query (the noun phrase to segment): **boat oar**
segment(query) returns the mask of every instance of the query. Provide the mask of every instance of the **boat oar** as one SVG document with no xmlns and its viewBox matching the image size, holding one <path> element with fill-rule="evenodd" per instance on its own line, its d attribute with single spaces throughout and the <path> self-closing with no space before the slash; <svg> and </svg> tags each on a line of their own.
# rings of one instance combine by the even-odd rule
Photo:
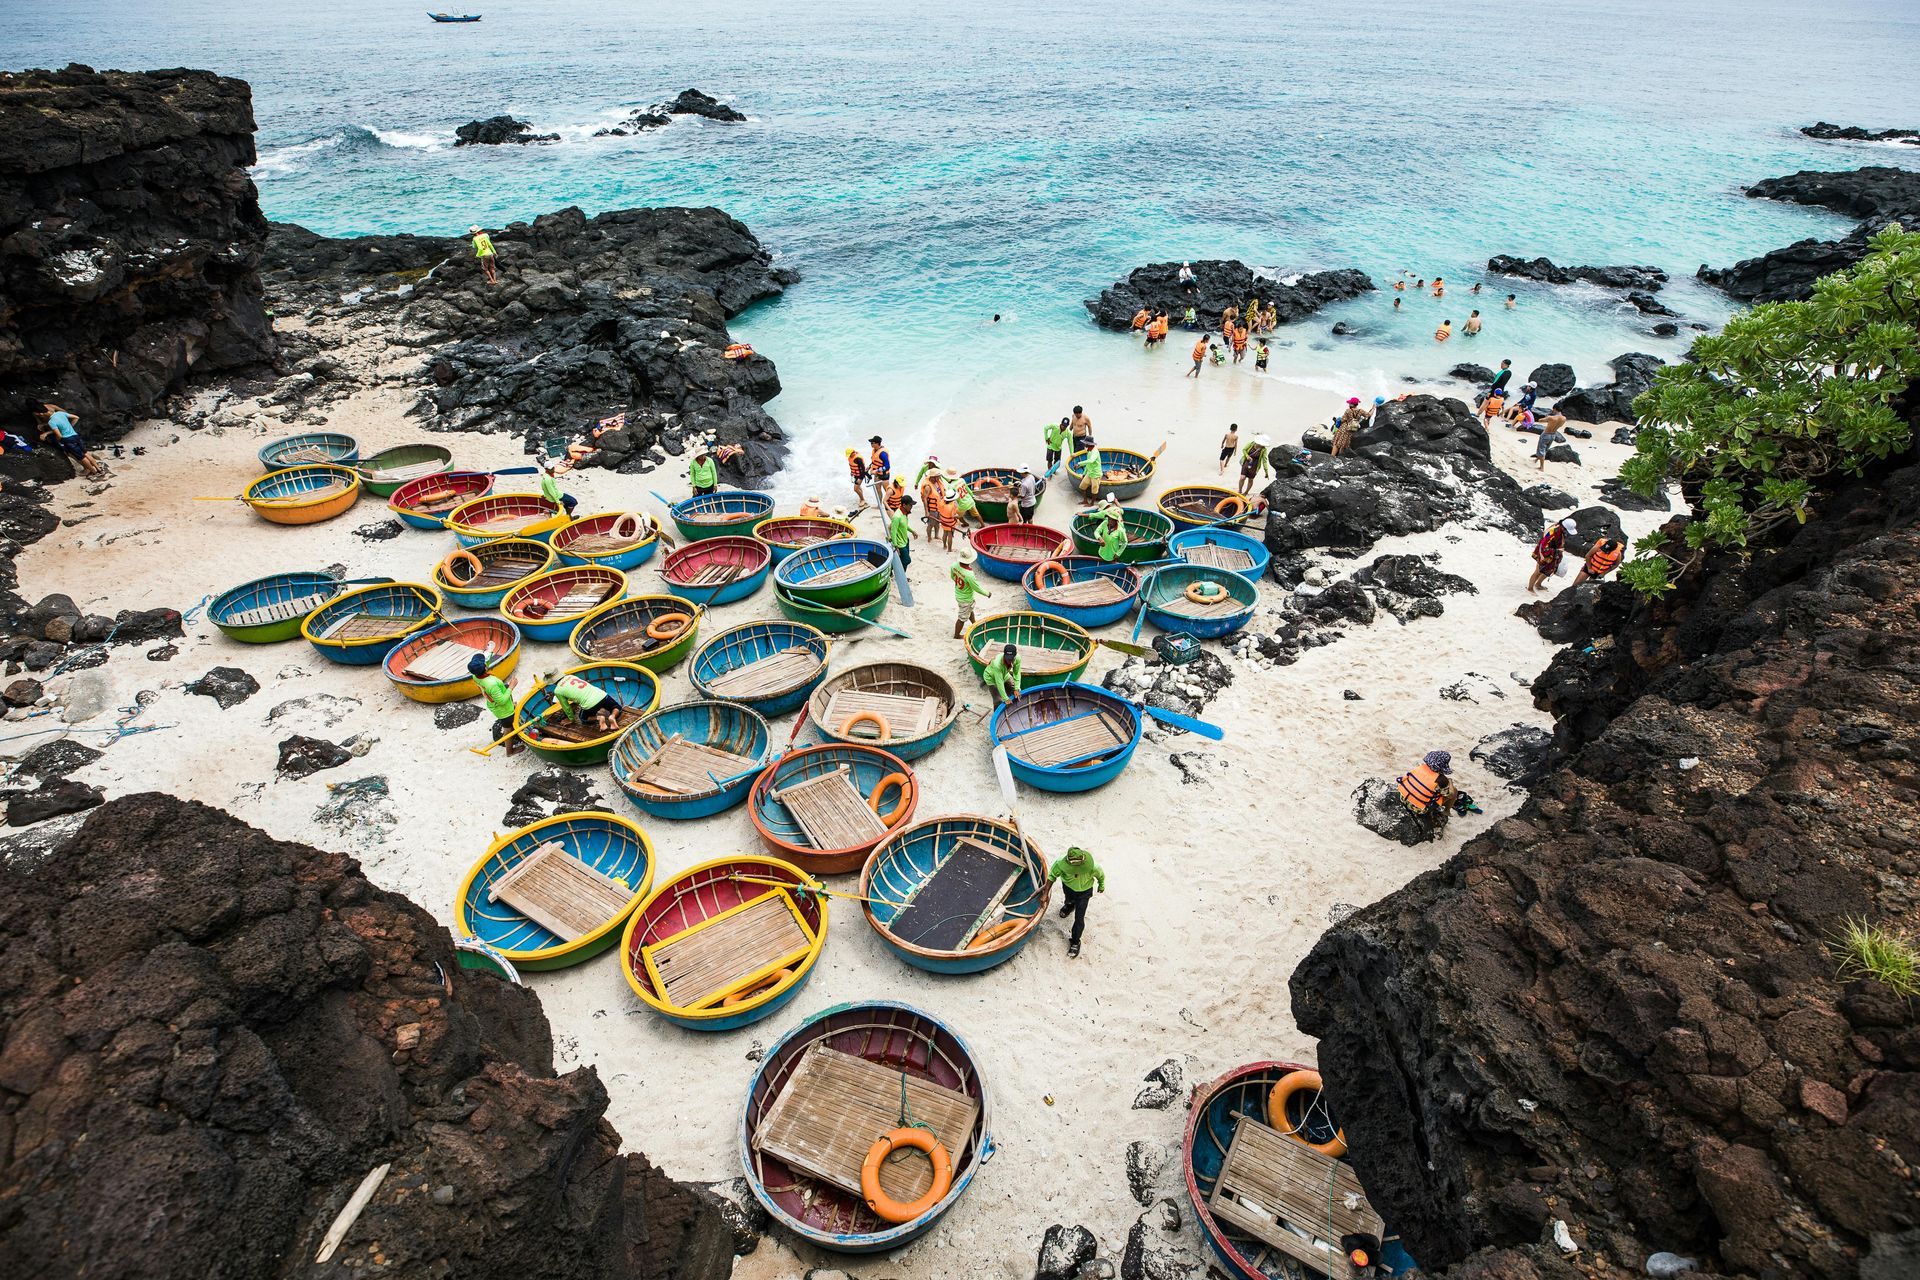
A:
<svg viewBox="0 0 1920 1280">
<path fill-rule="evenodd" d="M 810 711 L 810 702 L 803 701 L 797 718 L 788 740 L 779 757 L 776 758 L 775 764 L 792 751 L 801 730 L 807 722 Z"/>
<path fill-rule="evenodd" d="M 710 770 L 704 772 L 714 784 L 716 789 L 723 790 L 737 782 L 755 775 L 762 771 L 766 766 L 762 765 L 742 771 L 723 779 L 715 776 Z"/>
<path fill-rule="evenodd" d="M 906 607 L 914 607 L 914 598 L 907 577 L 905 567 L 902 563 L 898 554 L 892 554 L 891 559 L 893 580 L 899 594 L 901 602 Z"/>
<path fill-rule="evenodd" d="M 490 756 L 491 751 L 517 738 L 522 738 L 540 725 L 558 709 L 557 704 L 546 709 L 524 728 L 517 728 L 495 740 L 484 748 L 467 748 L 473 753 L 484 757 Z"/>
<path fill-rule="evenodd" d="M 496 476 L 514 476 L 539 474 L 539 468 L 533 467 L 519 467 L 494 470 L 487 473 Z"/>
<path fill-rule="evenodd" d="M 1224 739 L 1224 730 L 1213 724 L 1158 708 L 1144 702 L 1134 704 L 1144 713 L 1167 726 L 1198 734 L 1216 741 Z"/>
<path fill-rule="evenodd" d="M 810 601 L 800 601 L 805 605 L 842 616 L 851 619 L 864 625 L 876 628 L 902 638 L 911 639 L 911 634 L 875 620 L 870 620 L 850 611 L 827 605 Z"/>
<path fill-rule="evenodd" d="M 904 908 L 906 903 L 828 888 L 824 883 L 812 879 L 799 883 L 789 880 L 784 880 L 734 873 L 724 877 L 729 881 L 770 886 L 853 901 Z"/>
<path fill-rule="evenodd" d="M 1146 657 L 1150 650 L 1145 646 L 1124 642 L 1113 641 L 1096 637 L 1093 642 L 1098 646 L 1105 647 L 1132 657 Z"/>
<path fill-rule="evenodd" d="M 1132 640 L 1137 641 L 1144 623 L 1144 619 L 1147 608 L 1149 591 L 1153 582 L 1157 577 L 1157 569 L 1143 581 L 1140 592 L 1140 605 L 1131 637 Z"/>
<path fill-rule="evenodd" d="M 1016 791 L 1007 747 L 1002 743 L 994 746 L 991 754 L 992 764 L 1000 790 L 1008 808 L 1010 825 L 1018 832 L 1019 828 L 1016 809 Z"/>
</svg>

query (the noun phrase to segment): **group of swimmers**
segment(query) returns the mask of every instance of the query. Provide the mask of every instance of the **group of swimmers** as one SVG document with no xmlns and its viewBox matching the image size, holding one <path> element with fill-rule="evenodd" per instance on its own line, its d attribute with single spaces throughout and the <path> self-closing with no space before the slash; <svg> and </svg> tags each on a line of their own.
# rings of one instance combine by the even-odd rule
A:
<svg viewBox="0 0 1920 1280">
<path fill-rule="evenodd" d="M 1436 276 L 1430 281 L 1404 269 L 1392 286 L 1396 295 L 1393 302 L 1393 310 L 1402 310 L 1403 295 L 1410 291 L 1417 295 L 1426 295 L 1436 300 L 1443 299 L 1446 293 L 1444 277 Z M 1472 309 L 1460 332 L 1471 338 L 1482 332 L 1483 324 L 1481 313 L 1478 309 Z M 1445 319 L 1437 326 L 1433 336 L 1436 342 L 1443 343 L 1450 340 L 1454 332 L 1452 319 Z M 1511 311 L 1517 307 L 1517 295 L 1509 292 L 1504 301 L 1504 308 Z M 1468 291 L 1470 296 L 1479 296 L 1483 290 L 1483 283 L 1475 282 Z"/>
</svg>

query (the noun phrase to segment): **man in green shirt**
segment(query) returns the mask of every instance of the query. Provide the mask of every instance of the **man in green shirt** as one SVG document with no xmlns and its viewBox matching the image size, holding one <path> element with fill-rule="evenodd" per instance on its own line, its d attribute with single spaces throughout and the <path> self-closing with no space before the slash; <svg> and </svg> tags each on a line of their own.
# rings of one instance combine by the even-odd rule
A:
<svg viewBox="0 0 1920 1280">
<path fill-rule="evenodd" d="M 1022 671 L 1017 647 L 1010 643 L 1005 645 L 998 656 L 986 666 L 982 673 L 983 682 L 993 691 L 996 706 L 1021 694 Z"/>
<path fill-rule="evenodd" d="M 1096 533 L 1100 540 L 1099 555 L 1102 560 L 1111 563 L 1118 560 L 1125 550 L 1128 541 L 1124 523 L 1124 516 L 1118 502 L 1110 496 L 1093 512 Z"/>
<path fill-rule="evenodd" d="M 910 540 L 919 536 L 911 527 L 910 516 L 916 504 L 911 494 L 900 497 L 898 507 L 889 518 L 887 528 L 887 539 L 899 560 L 903 570 L 911 567 Z"/>
<path fill-rule="evenodd" d="M 488 234 L 478 225 L 472 225 L 469 230 L 476 255 L 488 283 L 493 285 L 498 283 L 496 250 Z"/>
<path fill-rule="evenodd" d="M 950 577 L 954 587 L 957 607 L 957 616 L 954 631 L 954 639 L 960 639 L 966 626 L 974 620 L 974 599 L 982 596 L 991 598 L 992 593 L 984 589 L 971 567 L 978 557 L 971 547 L 963 547 L 959 554 L 958 562 L 950 569 Z"/>
<path fill-rule="evenodd" d="M 510 687 L 505 681 L 489 673 L 487 658 L 477 653 L 469 660 L 468 671 L 474 678 L 488 709 L 495 718 L 492 730 L 492 740 L 497 742 L 513 730 L 516 712 L 516 702 Z M 508 744 L 508 755 L 518 754 L 525 749 L 523 742 L 517 738 Z"/>
<path fill-rule="evenodd" d="M 1062 418 L 1058 424 L 1049 423 L 1044 428 L 1046 455 L 1046 467 L 1050 472 L 1058 463 L 1070 437 L 1070 419 Z"/>
<path fill-rule="evenodd" d="M 1072 916 L 1073 922 L 1068 949 L 1068 958 L 1078 958 L 1086 910 L 1093 892 L 1105 892 L 1105 874 L 1094 860 L 1090 852 L 1078 846 L 1071 846 L 1064 856 L 1054 862 L 1048 873 L 1049 880 L 1062 883 L 1065 899 L 1059 913 L 1062 918 Z"/>
<path fill-rule="evenodd" d="M 602 732 L 609 732 L 618 727 L 618 703 L 604 690 L 576 675 L 568 674 L 560 677 L 553 687 L 552 694 L 555 710 L 563 713 L 570 724 L 587 725 Z"/>
<path fill-rule="evenodd" d="M 692 495 L 698 496 L 714 492 L 717 487 L 717 464 L 711 451 L 703 447 L 696 451 L 689 465 L 688 477 Z"/>
<path fill-rule="evenodd" d="M 548 500 L 559 506 L 570 520 L 578 504 L 577 499 L 562 490 L 554 473 L 554 461 L 543 459 L 540 464 L 540 472 L 539 485 L 541 494 Z"/>
<path fill-rule="evenodd" d="M 1097 446 L 1085 452 L 1078 488 L 1085 494 L 1085 502 L 1089 504 L 1098 500 L 1104 468 L 1102 455 Z"/>
</svg>

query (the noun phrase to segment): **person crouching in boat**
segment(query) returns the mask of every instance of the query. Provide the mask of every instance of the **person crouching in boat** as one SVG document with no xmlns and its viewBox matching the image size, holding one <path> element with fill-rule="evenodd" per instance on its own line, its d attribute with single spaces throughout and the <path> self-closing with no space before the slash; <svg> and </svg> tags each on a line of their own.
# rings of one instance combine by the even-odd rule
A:
<svg viewBox="0 0 1920 1280">
<path fill-rule="evenodd" d="M 579 502 L 573 495 L 562 490 L 556 477 L 554 460 L 544 459 L 540 463 L 540 473 L 539 484 L 541 494 L 549 501 L 554 503 L 561 508 L 570 520 Z"/>
<path fill-rule="evenodd" d="M 467 669 L 476 682 L 488 710 L 495 718 L 491 733 L 492 741 L 497 742 L 513 731 L 516 712 L 516 702 L 510 685 L 499 677 L 489 674 L 487 661 L 484 655 L 476 653 L 470 660 Z M 507 744 L 508 755 L 515 755 L 525 750 L 524 744 L 518 737 Z"/>
<path fill-rule="evenodd" d="M 1021 695 L 1022 671 L 1017 645 L 1009 643 L 1004 645 L 1000 653 L 982 670 L 982 680 L 993 693 L 996 706 Z"/>
<path fill-rule="evenodd" d="M 560 677 L 553 687 L 554 706 L 569 723 L 577 726 L 586 725 L 602 733 L 609 733 L 618 727 L 618 703 L 604 690 L 575 675 L 569 674 Z"/>
<path fill-rule="evenodd" d="M 1088 850 L 1072 845 L 1065 855 L 1052 864 L 1048 872 L 1049 881 L 1058 881 L 1063 885 L 1065 900 L 1059 912 L 1061 918 L 1072 917 L 1073 921 L 1067 953 L 1069 958 L 1078 958 L 1087 908 L 1093 892 L 1105 892 L 1105 875 Z"/>
<path fill-rule="evenodd" d="M 1433 828 L 1444 828 L 1459 796 L 1450 775 L 1451 757 L 1449 752 L 1441 750 L 1427 752 L 1420 765 L 1396 779 L 1396 786 L 1409 808 Z"/>
<path fill-rule="evenodd" d="M 1093 510 L 1093 519 L 1096 525 L 1095 533 L 1099 540 L 1098 554 L 1103 562 L 1112 563 L 1118 560 L 1124 552 L 1128 542 L 1122 510 L 1117 500 L 1110 495 Z"/>
<path fill-rule="evenodd" d="M 472 225 L 469 230 L 476 256 L 483 271 L 486 281 L 491 285 L 498 285 L 497 260 L 497 252 L 489 235 L 478 225 Z"/>
</svg>

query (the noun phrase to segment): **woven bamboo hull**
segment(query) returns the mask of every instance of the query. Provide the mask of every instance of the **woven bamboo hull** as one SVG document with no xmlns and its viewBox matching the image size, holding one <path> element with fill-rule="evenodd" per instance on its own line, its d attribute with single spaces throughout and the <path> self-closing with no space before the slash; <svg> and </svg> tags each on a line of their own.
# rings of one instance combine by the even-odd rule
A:
<svg viewBox="0 0 1920 1280">
<path fill-rule="evenodd" d="M 1215 485 L 1186 485 L 1164 492 L 1157 501 L 1157 509 L 1181 531 L 1210 525 L 1221 528 L 1235 527 L 1245 521 L 1249 504 L 1241 497 L 1242 515 L 1231 520 L 1212 509 L 1220 503 L 1239 496 L 1234 490 Z"/>
<path fill-rule="evenodd" d="M 562 566 L 594 565 L 624 571 L 645 564 L 659 551 L 660 539 L 642 519 L 640 527 L 641 540 L 622 549 L 600 552 L 578 549 L 574 543 L 583 534 L 597 534 L 603 531 L 610 532 L 619 518 L 626 513 L 610 512 L 580 518 L 556 531 L 550 540 Z"/>
<path fill-rule="evenodd" d="M 830 645 L 825 636 L 799 624 L 756 622 L 737 627 L 712 638 L 696 654 L 689 675 L 702 697 L 728 700 L 749 707 L 769 718 L 797 710 L 825 677 Z M 769 693 L 745 695 L 709 689 L 709 683 L 744 665 L 797 649 L 805 650 L 817 658 L 813 671 L 788 688 Z"/>
<path fill-rule="evenodd" d="M 264 472 L 315 463 L 352 464 L 358 460 L 359 445 L 353 437 L 335 432 L 310 432 L 269 441 L 256 452 Z M 291 459 L 286 456 L 295 453 L 317 453 L 324 456 Z"/>
<path fill-rule="evenodd" d="M 768 547 L 775 567 L 791 555 L 819 541 L 855 536 L 855 527 L 850 523 L 823 517 L 773 517 L 756 524 L 752 535 Z M 790 540 L 790 531 L 804 531 L 810 535 L 805 542 Z"/>
<path fill-rule="evenodd" d="M 663 565 L 662 577 L 668 593 L 704 607 L 734 602 L 751 596 L 765 582 L 771 571 L 771 555 L 767 546 L 754 538 L 730 536 L 723 540 L 710 538 L 682 548 L 669 555 Z M 722 578 L 729 571 L 736 575 L 722 586 L 717 580 L 703 583 L 689 581 L 711 569 L 719 571 Z"/>
<path fill-rule="evenodd" d="M 366 666 L 380 664 L 393 649 L 414 634 L 433 624 L 443 601 L 436 589 L 421 584 L 397 583 L 362 588 L 339 595 L 303 620 L 300 632 L 324 658 L 343 665 Z M 388 609 L 405 624 L 396 626 L 392 633 L 361 639 L 328 638 L 322 634 L 333 610 L 344 610 L 364 603 L 379 609 Z"/>
<path fill-rule="evenodd" d="M 467 610 L 496 610 L 508 594 L 521 584 L 556 567 L 556 558 L 548 545 L 531 539 L 502 539 L 485 545 L 474 553 L 485 565 L 490 560 L 487 553 L 515 549 L 539 558 L 539 563 L 513 580 L 476 589 L 457 586 L 449 582 L 437 566 L 434 576 L 434 585 L 442 591 L 449 604 Z"/>
<path fill-rule="evenodd" d="M 976 507 L 981 517 L 991 523 L 1006 523 L 1017 514 L 1015 497 L 1020 473 L 1017 468 L 988 467 L 965 472 L 961 478 L 973 489 Z M 983 484 L 997 482 L 1011 495 L 1003 501 L 981 497 Z M 1049 481 L 1036 475 L 1036 504 L 1044 495 Z"/>
<path fill-rule="evenodd" d="M 317 523 L 337 517 L 351 508 L 357 501 L 361 487 L 358 474 L 347 467 L 321 464 L 302 464 L 269 473 L 247 486 L 243 499 L 256 516 L 270 523 L 296 526 Z M 328 491 L 309 497 L 302 496 L 309 488 L 323 487 Z"/>
<path fill-rule="evenodd" d="M 1131 508 L 1123 514 L 1127 541 L 1117 559 L 1119 563 L 1135 564 L 1161 559 L 1166 556 L 1173 525 L 1171 520 L 1160 513 Z M 1089 514 L 1083 513 L 1075 517 L 1071 526 L 1074 545 L 1079 554 L 1099 558 L 1102 541 L 1092 532 L 1093 520 Z"/>
<path fill-rule="evenodd" d="M 597 637 L 622 631 L 631 625 L 644 626 L 646 621 L 664 611 L 688 612 L 677 598 L 642 595 L 604 606 L 580 621 L 568 637 L 569 648 L 582 663 L 591 663 L 609 660 L 594 654 L 591 642 Z M 700 613 L 695 610 L 695 623 L 669 642 L 631 656 L 624 656 L 614 660 L 636 664 L 659 675 L 668 672 L 691 652 L 698 638 Z"/>
<path fill-rule="evenodd" d="M 651 889 L 655 860 L 651 843 L 638 825 L 612 814 L 568 812 L 510 833 L 495 842 L 465 876 L 455 897 L 455 937 L 473 937 L 496 948 L 515 967 L 522 970 L 552 970 L 577 964 L 617 943 L 622 925 Z M 593 869 L 630 883 L 635 891 L 622 908 L 597 929 L 570 941 L 553 935 L 498 904 L 485 902 L 487 886 L 521 857 L 548 841 L 556 841 Z"/>
<path fill-rule="evenodd" d="M 876 621 L 885 611 L 890 599 L 889 583 L 881 583 L 870 600 L 838 607 L 838 612 L 789 596 L 783 588 L 775 587 L 776 605 L 785 617 L 831 634 L 841 634 L 864 629 L 865 624 Z"/>
<path fill-rule="evenodd" d="M 443 530 L 446 526 L 446 516 L 461 503 L 489 495 L 495 478 L 488 472 L 448 471 L 436 476 L 405 482 L 390 495 L 388 509 L 407 526 L 426 531 Z M 411 507 L 408 503 L 423 494 L 445 489 L 454 491 L 460 500 L 442 512 L 430 513 Z"/>
<path fill-rule="evenodd" d="M 572 567 L 553 570 L 545 574 L 523 580 L 510 591 L 500 607 L 502 615 L 515 623 L 528 640 L 549 643 L 564 643 L 581 622 L 627 595 L 627 580 L 620 571 L 595 567 Z M 540 601 L 553 606 L 566 597 L 569 590 L 597 589 L 604 593 L 600 602 L 585 609 L 534 617 L 522 612 L 531 602 Z"/>
<path fill-rule="evenodd" d="M 1064 624 L 1064 620 L 1042 622 L 1053 615 L 1042 615 L 1038 618 L 1016 614 L 1000 614 L 981 619 L 967 629 L 964 638 L 969 663 L 976 677 L 983 681 L 992 656 L 1010 639 L 1015 643 L 1057 652 L 1061 660 L 1073 659 L 1069 665 L 1050 671 L 1022 670 L 1023 688 L 1078 680 L 1090 663 L 1095 646 L 1091 638 L 1073 624 Z"/>
<path fill-rule="evenodd" d="M 687 499 L 673 505 L 669 513 L 684 541 L 695 542 L 722 536 L 750 537 L 755 526 L 773 514 L 774 501 L 769 495 L 752 491 L 721 491 L 711 495 Z M 687 519 L 686 515 L 704 509 L 738 511 L 712 523 Z"/>
<path fill-rule="evenodd" d="M 991 525 L 970 535 L 970 541 L 977 554 L 979 567 L 990 576 L 1009 582 L 1020 582 L 1027 571 L 1045 559 L 1053 559 L 1063 544 L 1071 547 L 1071 541 L 1068 535 L 1044 526 L 1043 525 Z M 1002 530 L 1039 531 L 1034 534 L 1010 535 Z M 1034 549 L 1044 547 L 1046 554 L 1035 558 Z M 1017 548 L 1020 555 L 1006 554 Z"/>
<path fill-rule="evenodd" d="M 270 523 L 292 526 L 310 525 L 332 519 L 347 512 L 356 503 L 358 491 L 350 490 L 343 494 L 318 502 L 297 506 L 271 506 L 259 503 L 249 503 L 255 514 Z"/>
<path fill-rule="evenodd" d="M 565 513 L 538 493 L 491 494 L 464 503 L 447 513 L 445 528 L 454 533 L 460 546 L 466 548 L 507 537 L 548 541 L 553 532 L 568 523 Z M 493 523 L 509 516 L 518 518 L 516 524 Z"/>
<path fill-rule="evenodd" d="M 389 680 L 406 698 L 426 704 L 445 704 L 479 696 L 478 680 L 464 672 L 456 677 L 440 680 L 425 680 L 405 675 L 403 668 L 411 659 L 409 651 L 423 650 L 446 639 L 461 637 L 501 650 L 488 667 L 488 674 L 503 678 L 514 670 L 520 657 L 520 639 L 518 629 L 510 622 L 488 618 L 444 623 L 416 633 L 390 651 L 382 664 Z"/>
<path fill-rule="evenodd" d="M 840 539 L 810 547 L 783 562 L 775 581 L 792 597 L 805 602 L 842 608 L 849 604 L 871 598 L 876 584 L 890 580 L 893 561 L 892 549 L 886 544 L 865 539 Z M 855 576 L 826 585 L 811 585 L 814 577 L 825 577 L 859 565 L 875 554 L 883 558 L 880 563 L 871 565 Z"/>
<path fill-rule="evenodd" d="M 1045 865 L 1037 846 L 1014 827 L 997 820 L 965 814 L 929 820 L 898 831 L 879 844 L 862 870 L 859 890 L 868 922 L 891 952 L 910 966 L 930 972 L 956 974 L 981 972 L 1012 960 L 1038 932 L 1052 898 Z M 906 901 L 912 890 L 931 876 L 952 845 L 964 837 L 1017 855 L 1027 867 L 1009 896 L 1008 918 L 1023 918 L 1031 923 L 996 942 L 971 951 L 935 952 L 907 943 L 893 935 L 887 927 L 899 909 L 889 904 Z"/>
<path fill-rule="evenodd" d="M 755 779 L 749 797 L 749 814 L 766 849 L 815 876 L 853 873 L 859 870 L 876 844 L 911 821 L 920 796 L 919 783 L 904 761 L 879 747 L 826 744 L 787 753 Z M 892 824 L 886 832 L 872 839 L 832 849 L 821 849 L 811 844 L 772 791 L 842 766 L 847 767 L 850 782 L 861 796 L 869 796 L 882 779 L 900 772 L 908 777 L 901 796 L 887 812 Z"/>
<path fill-rule="evenodd" d="M 951 684 L 936 672 L 909 663 L 879 662 L 841 669 L 815 689 L 808 702 L 816 729 L 828 740 L 856 745 L 879 745 L 896 757 L 909 761 L 928 755 L 946 740 L 958 715 L 961 703 Z M 894 739 L 883 744 L 842 737 L 826 720 L 833 693 L 841 689 L 941 698 L 947 711 L 933 728 L 912 739 Z"/>
<path fill-rule="evenodd" d="M 298 638 L 302 624 L 313 610 L 282 619 L 250 624 L 226 622 L 223 618 L 282 602 L 302 600 L 311 595 L 323 595 L 328 599 L 345 589 L 334 579 L 321 573 L 294 573 L 269 576 L 236 586 L 218 596 L 209 604 L 207 616 L 228 638 L 240 643 L 255 644 L 279 643 Z"/>
<path fill-rule="evenodd" d="M 654 711 L 624 734 L 611 753 L 613 777 L 630 803 L 649 816 L 677 820 L 697 819 L 723 812 L 745 801 L 755 776 L 767 761 L 772 738 L 766 720 L 750 708 L 717 700 L 684 703 Z M 708 792 L 685 795 L 658 795 L 641 792 L 628 782 L 643 758 L 676 732 L 686 740 L 745 756 L 751 763 L 740 768 L 744 775 L 718 779 L 720 784 Z"/>
<path fill-rule="evenodd" d="M 1183 631 L 1203 639 L 1222 637 L 1238 631 L 1250 621 L 1258 599 L 1253 585 L 1241 576 L 1227 571 L 1182 564 L 1157 570 L 1143 588 L 1145 618 L 1159 629 L 1171 632 Z M 1212 582 L 1228 589 L 1242 607 L 1232 614 L 1195 618 L 1163 606 L 1180 597 L 1189 586 L 1198 582 Z"/>
<path fill-rule="evenodd" d="M 1103 467 L 1108 471 L 1123 468 L 1136 473 L 1137 479 L 1118 483 L 1109 483 L 1103 478 L 1098 492 L 1101 498 L 1110 496 L 1123 503 L 1140 496 L 1151 484 L 1156 464 L 1146 455 L 1129 450 L 1102 448 Z M 1066 463 L 1069 483 L 1078 488 L 1084 468 L 1084 454 L 1074 454 Z"/>
<path fill-rule="evenodd" d="M 1088 606 L 1054 603 L 1035 595 L 1037 565 L 1022 579 L 1022 586 L 1030 609 L 1072 622 L 1086 630 L 1109 625 L 1128 616 L 1137 606 L 1140 581 L 1138 570 L 1108 566 L 1094 558 L 1079 557 L 1062 560 L 1074 582 L 1093 576 L 1114 577 L 1127 593 L 1120 599 L 1107 603 Z"/>
<path fill-rule="evenodd" d="M 451 467 L 452 452 L 444 447 L 427 444 L 399 446 L 381 451 L 361 461 L 359 466 L 363 473 L 363 487 L 373 496 L 390 497 L 410 480 L 444 472 Z M 437 471 L 396 479 L 380 479 L 382 471 L 405 467 L 409 469 L 426 465 L 434 465 Z"/>
</svg>

